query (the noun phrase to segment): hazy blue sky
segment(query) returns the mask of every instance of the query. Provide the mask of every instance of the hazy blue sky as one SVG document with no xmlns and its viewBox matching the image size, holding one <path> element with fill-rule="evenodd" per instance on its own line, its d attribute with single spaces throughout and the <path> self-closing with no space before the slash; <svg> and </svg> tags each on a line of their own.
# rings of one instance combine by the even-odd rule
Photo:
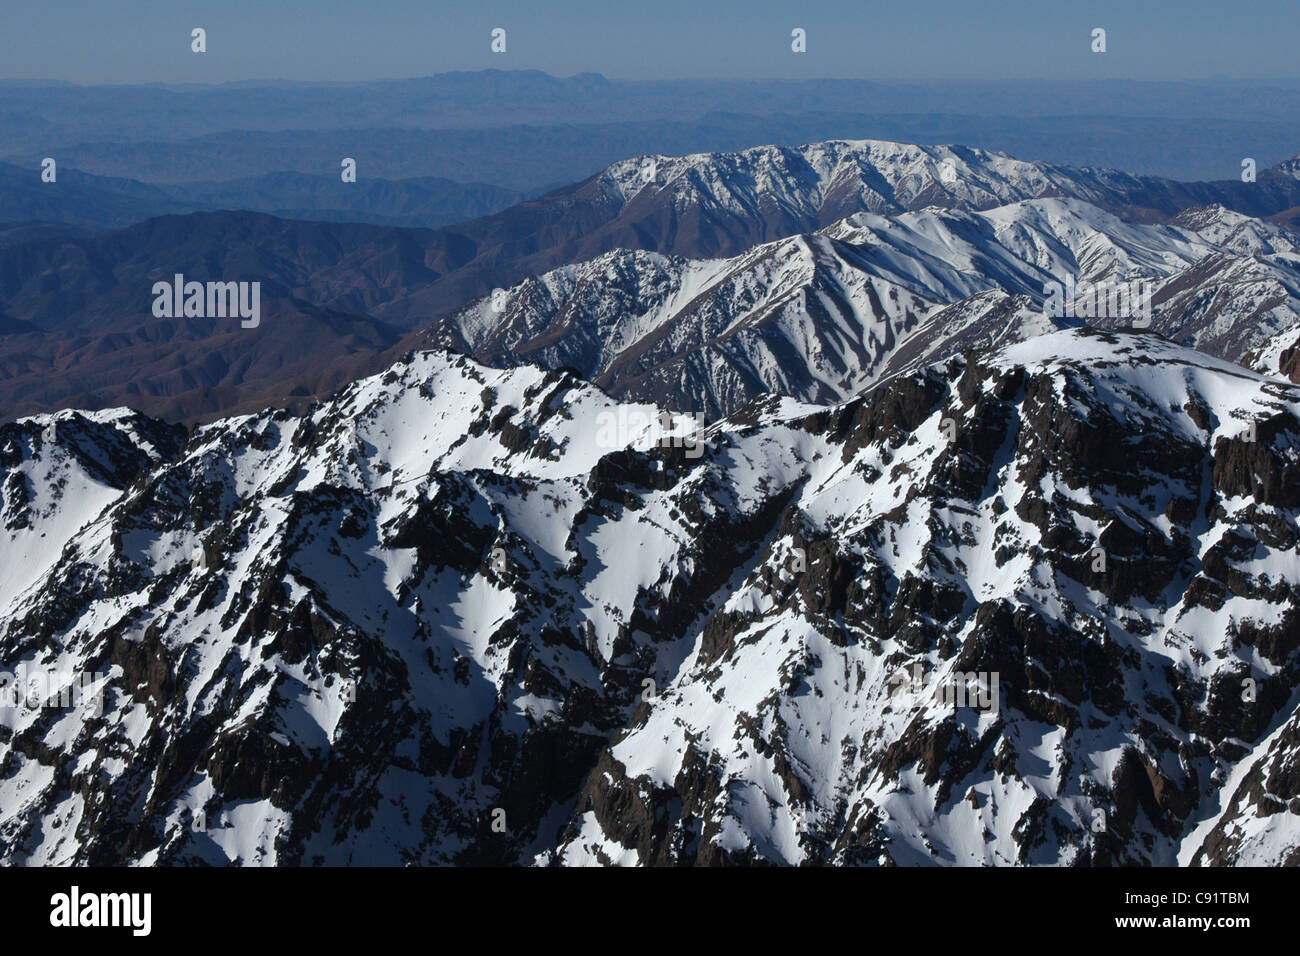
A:
<svg viewBox="0 0 1300 956">
<path fill-rule="evenodd" d="M 248 79 L 360 79 L 419 76 L 452 70 L 537 68 L 560 76 L 588 70 L 625 78 L 717 77 L 1007 78 L 1012 77 L 1185 79 L 1220 75 L 1252 77 L 1300 77 L 1300 0 L 1124 0 L 1120 2 L 905 0 L 644 0 L 439 3 L 432 0 L 92 0 L 4 0 L 0 21 L 0 77 L 50 78 L 84 82 L 212 82 Z M 489 53 L 489 30 L 505 27 L 509 50 L 500 56 Z M 1108 53 L 1091 54 L 1088 35 L 1095 26 L 1108 30 Z M 197 25 L 208 30 L 208 53 L 190 53 L 190 30 Z M 790 52 L 792 27 L 807 29 L 808 53 Z"/>
</svg>

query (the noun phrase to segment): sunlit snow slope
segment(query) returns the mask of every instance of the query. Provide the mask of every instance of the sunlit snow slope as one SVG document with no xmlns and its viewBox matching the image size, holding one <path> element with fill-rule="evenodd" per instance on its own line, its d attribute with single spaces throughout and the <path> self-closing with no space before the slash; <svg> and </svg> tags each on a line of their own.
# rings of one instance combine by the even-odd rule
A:
<svg viewBox="0 0 1300 956">
<path fill-rule="evenodd" d="M 494 366 L 527 362 L 576 369 L 614 395 L 717 417 L 769 392 L 820 404 L 847 400 L 878 381 L 970 349 L 1005 344 L 1078 324 L 1113 329 L 1143 323 L 1171 340 L 1274 374 L 1290 375 L 1300 323 L 1300 233 L 1215 206 L 1187 211 L 1168 225 L 1135 225 L 1080 199 L 1040 198 L 976 212 L 935 207 L 888 216 L 859 212 L 814 233 L 762 243 L 733 258 L 697 260 L 623 249 L 553 270 L 474 302 L 440 320 L 422 335 L 420 344 L 453 348 Z M 1140 286 L 1151 306 L 1145 314 L 1048 314 L 1046 292 L 1069 281 Z"/>
<path fill-rule="evenodd" d="M 4 667 L 107 675 L 102 714 L 59 708 L 0 708 L 0 859 L 8 863 L 920 863 L 1295 863 L 1300 845 L 1296 694 L 1300 665 L 1300 389 L 1149 335 L 1067 330 L 897 375 L 849 403 L 825 409 L 763 397 L 709 428 L 695 457 L 685 417 L 661 420 L 653 407 L 621 405 L 565 371 L 494 370 L 443 352 L 418 352 L 298 418 L 281 411 L 220 421 L 179 442 L 166 427 L 119 413 L 63 417 L 48 443 L 45 418 L 0 427 L 6 544 L 0 631 Z M 952 707 L 898 679 L 914 672 L 930 683 L 960 672 L 997 678 L 990 707 Z"/>
</svg>

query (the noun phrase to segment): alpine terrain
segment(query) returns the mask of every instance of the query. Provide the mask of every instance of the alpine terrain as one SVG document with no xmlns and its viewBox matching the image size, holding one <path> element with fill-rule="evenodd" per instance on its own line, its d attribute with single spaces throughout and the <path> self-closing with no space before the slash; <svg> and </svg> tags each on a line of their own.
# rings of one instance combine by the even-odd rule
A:
<svg viewBox="0 0 1300 956">
<path fill-rule="evenodd" d="M 1030 200 L 991 211 L 919 211 L 888 222 L 871 215 L 721 261 L 626 253 L 549 274 L 513 294 L 500 354 L 549 335 L 532 350 L 615 384 L 615 399 L 566 368 L 494 368 L 440 349 L 418 349 L 300 414 L 280 410 L 223 418 L 189 432 L 126 410 L 38 415 L 0 426 L 1 647 L 26 706 L 0 708 L 0 861 L 7 863 L 981 864 L 1297 864 L 1300 852 L 1300 386 L 1144 330 L 1043 329 L 1040 279 L 1060 266 L 1145 272 L 1159 280 L 1158 322 L 1228 354 L 1268 338 L 1219 334 L 1242 309 L 1192 310 L 1197 288 L 1213 275 L 1293 295 L 1290 236 L 1213 210 L 1173 226 L 1114 226 L 1094 240 L 1097 213 L 1068 202 Z M 745 352 L 752 375 L 708 376 L 708 363 L 678 366 L 694 397 L 730 412 L 710 424 L 641 401 L 637 369 L 681 323 L 692 347 Z M 930 360 L 917 331 L 939 320 L 947 336 L 984 322 L 991 347 Z M 823 317 L 815 337 L 797 338 L 786 302 L 799 293 Z M 21 675 L 62 674 L 43 691 L 55 699 L 76 682 L 78 707 L 32 699 Z M 758 393 L 781 370 L 820 404 Z M 1278 323 L 1295 299 L 1269 300 L 1248 316 Z M 781 335 L 809 368 L 752 343 Z M 869 360 L 840 380 L 826 371 L 850 352 Z M 487 343 L 477 311 L 449 326 Z M 1045 334 L 999 336 L 1010 322 Z"/>
<path fill-rule="evenodd" d="M 699 260 L 625 249 L 542 274 L 456 310 L 411 340 L 455 349 L 499 367 L 530 361 L 549 367 L 571 366 L 615 395 L 715 416 L 733 411 L 757 395 L 773 392 L 820 404 L 844 401 L 884 378 L 969 349 L 1023 340 L 1053 329 L 1085 323 L 1112 328 L 1141 324 L 1200 350 L 1276 374 L 1292 371 L 1282 353 L 1300 333 L 1300 232 L 1215 205 L 1186 210 L 1168 224 L 1132 224 L 1079 199 L 1034 199 L 977 212 L 931 208 L 890 217 L 858 212 L 816 232 L 763 243 L 734 258 Z M 1052 315 L 1047 302 L 1049 287 L 1067 282 L 1141 285 L 1148 304 L 1145 315 Z"/>
<path fill-rule="evenodd" d="M 362 376 L 381 371 L 411 348 L 450 347 L 501 368 L 521 361 L 577 369 L 615 395 L 715 417 L 768 390 L 819 403 L 846 400 L 884 376 L 972 347 L 1012 341 L 1066 324 L 1043 319 L 1044 283 L 1075 279 L 1156 283 L 1157 331 L 1235 361 L 1266 345 L 1296 318 L 1296 233 L 1284 223 L 1300 204 L 1300 160 L 1261 169 L 1257 181 L 1181 182 L 1096 168 L 1075 168 L 959 146 L 921 146 L 877 140 L 834 140 L 795 147 L 763 146 L 731 152 L 639 156 L 616 162 L 583 180 L 482 217 L 432 230 L 394 225 L 436 215 L 442 193 L 418 182 L 350 184 L 350 199 L 294 174 L 234 183 L 119 189 L 112 195 L 154 211 L 155 217 L 106 233 L 75 217 L 72 225 L 27 224 L 0 231 L 0 421 L 63 409 L 132 407 L 150 416 L 195 423 L 274 406 L 301 409 Z M 189 281 L 258 281 L 265 320 L 250 330 L 225 317 L 166 322 L 152 314 L 152 288 L 180 273 Z M 40 200 L 88 209 L 96 185 L 75 174 L 57 190 L 34 184 Z M 198 205 L 242 201 L 242 209 L 171 214 L 182 200 Z M 132 219 L 115 198 L 96 223 Z M 1259 360 L 1273 370 L 1293 359 L 1280 348 Z M 371 224 L 334 220 L 372 211 Z M 470 210 L 479 199 L 452 199 L 452 208 Z M 484 195 L 488 207 L 508 200 Z"/>
</svg>

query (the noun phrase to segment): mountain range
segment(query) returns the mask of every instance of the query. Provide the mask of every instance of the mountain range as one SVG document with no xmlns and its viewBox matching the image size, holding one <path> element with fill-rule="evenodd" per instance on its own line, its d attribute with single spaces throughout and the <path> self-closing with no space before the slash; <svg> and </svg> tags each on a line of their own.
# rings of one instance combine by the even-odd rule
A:
<svg viewBox="0 0 1300 956">
<path fill-rule="evenodd" d="M 457 311 L 427 329 L 420 341 L 464 352 L 495 366 L 532 362 L 548 367 L 572 367 L 614 395 L 719 416 L 768 391 L 823 405 L 847 400 L 882 379 L 968 349 L 1019 340 L 1082 321 L 1048 315 L 1046 289 L 1067 276 L 1096 283 L 1148 281 L 1151 301 L 1150 327 L 1165 336 L 1233 361 L 1251 360 L 1262 370 L 1279 373 L 1276 350 L 1254 358 L 1253 353 L 1300 323 L 1300 233 L 1215 206 L 1189 210 L 1170 225 L 1131 225 L 1081 200 L 1035 199 L 979 211 L 929 209 L 897 216 L 857 213 L 818 232 L 761 244 L 732 259 L 694 260 L 623 250 L 549 272 Z M 1087 319 L 1100 327 L 1134 324 L 1137 317 Z"/>
<path fill-rule="evenodd" d="M 1012 158 L 968 147 L 834 140 L 801 146 L 624 158 L 581 182 L 439 229 L 345 220 L 352 210 L 424 216 L 435 184 L 393 184 L 335 209 L 328 182 L 210 183 L 208 194 L 70 175 L 65 212 L 111 193 L 127 222 L 150 203 L 260 200 L 282 213 L 304 196 L 311 221 L 246 209 L 168 210 L 122 228 L 41 217 L 0 228 L 0 691 L 23 699 L 0 707 L 0 863 L 15 865 L 1300 865 L 1300 338 L 1300 157 L 1260 171 L 1257 181 L 1184 182 Z M 154 316 L 153 285 L 185 280 L 260 282 L 259 319 Z M 1083 289 L 1135 290 L 1114 310 Z M 447 201 L 504 201 L 454 188 Z"/>
<path fill-rule="evenodd" d="M 354 377 L 383 368 L 406 349 L 433 344 L 467 350 L 490 365 L 522 359 L 579 368 L 605 385 L 680 410 L 723 413 L 771 386 L 808 401 L 841 400 L 899 366 L 903 356 L 942 357 L 941 340 L 956 345 L 1015 338 L 1014 325 L 1040 332 L 1043 283 L 1077 275 L 1157 279 L 1158 329 L 1235 361 L 1289 324 L 1295 299 L 1294 232 L 1260 217 L 1300 206 L 1296 162 L 1261 171 L 1257 182 L 1185 183 L 1023 161 L 970 148 L 836 141 L 792 149 L 765 146 L 736 153 L 637 157 L 614 164 L 596 176 L 488 216 L 436 230 L 294 220 L 236 211 L 164 216 L 109 233 L 40 235 L 0 245 L 0 311 L 13 331 L 0 337 L 0 418 L 66 407 L 108 408 L 126 403 L 147 414 L 195 421 L 272 404 L 300 407 Z M 269 317 L 253 332 L 219 319 L 160 325 L 150 313 L 153 284 L 179 273 L 198 281 L 259 281 Z M 589 325 L 609 322 L 581 303 L 581 295 L 625 304 L 639 323 L 597 343 Z M 1217 290 L 1249 288 L 1259 307 L 1241 315 Z M 166 354 L 163 364 L 139 359 L 140 348 Z M 311 363 L 294 343 L 312 341 Z M 940 305 L 953 309 L 934 326 Z"/>
<path fill-rule="evenodd" d="M 0 855 L 9 864 L 843 864 L 1286 865 L 1300 855 L 1300 789 L 1296 786 L 1300 388 L 1144 333 L 1068 329 L 898 375 L 845 404 L 819 408 L 768 395 L 697 434 L 690 418 L 617 403 L 571 373 L 526 367 L 497 371 L 444 351 L 418 351 L 300 416 L 279 410 L 225 419 L 191 433 L 126 411 L 43 416 L 0 427 L 6 568 L 0 628 L 8 668 L 92 678 L 80 709 L 4 709 Z M 977 676 L 985 701 L 970 707 L 938 690 Z"/>
<path fill-rule="evenodd" d="M 256 177 L 280 171 L 327 176 L 345 155 L 358 158 L 363 175 L 393 180 L 427 176 L 488 184 L 532 194 L 585 178 L 621 158 L 653 151 L 678 154 L 740 150 L 759 142 L 786 145 L 837 139 L 955 142 L 1043 161 L 1078 166 L 1110 165 L 1137 172 L 1189 180 L 1236 176 L 1242 157 L 1255 157 L 1262 168 L 1291 154 L 1300 113 L 1300 87 L 1292 80 L 1187 82 L 972 80 L 889 82 L 847 79 L 626 81 L 589 73 L 558 77 L 530 70 L 488 70 L 363 83 L 262 82 L 96 86 L 37 81 L 0 83 L 0 160 L 35 170 L 44 156 L 96 175 L 167 184 Z"/>
<path fill-rule="evenodd" d="M 39 167 L 26 168 L 0 162 L 0 190 L 6 199 L 1 215 L 9 226 L 32 223 L 105 229 L 119 228 L 163 215 L 219 210 L 263 211 L 283 218 L 434 228 L 498 212 L 518 202 L 523 195 L 510 189 L 477 183 L 462 183 L 435 177 L 394 180 L 364 176 L 349 184 L 342 181 L 339 172 L 331 176 L 293 172 L 273 172 L 245 178 L 177 184 L 151 184 L 129 179 L 90 175 L 76 168 L 56 167 L 56 180 L 50 184 L 41 180 Z M 0 245 L 17 241 L 0 233 Z"/>
</svg>

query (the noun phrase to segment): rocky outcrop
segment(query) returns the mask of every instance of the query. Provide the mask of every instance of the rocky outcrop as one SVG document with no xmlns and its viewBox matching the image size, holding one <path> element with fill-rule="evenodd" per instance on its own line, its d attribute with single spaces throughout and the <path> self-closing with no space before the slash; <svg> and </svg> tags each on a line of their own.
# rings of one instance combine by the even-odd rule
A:
<svg viewBox="0 0 1300 956">
<path fill-rule="evenodd" d="M 618 404 L 569 373 L 528 367 L 499 372 L 446 353 L 417 353 L 301 416 L 279 411 L 218 422 L 187 436 L 146 420 L 106 413 L 65 421 L 24 420 L 0 432 L 0 477 L 9 551 L 0 621 L 6 671 L 95 675 L 89 709 L 56 702 L 0 709 L 0 859 L 10 863 L 720 865 L 1125 865 L 1294 863 L 1300 840 L 1295 727 L 1300 643 L 1297 472 L 1300 462 L 1300 391 L 1152 336 L 1074 330 L 900 374 L 845 405 L 821 409 L 765 398 L 694 436 L 691 421 Z M 612 440 L 596 423 L 605 414 L 628 425 Z"/>
</svg>

